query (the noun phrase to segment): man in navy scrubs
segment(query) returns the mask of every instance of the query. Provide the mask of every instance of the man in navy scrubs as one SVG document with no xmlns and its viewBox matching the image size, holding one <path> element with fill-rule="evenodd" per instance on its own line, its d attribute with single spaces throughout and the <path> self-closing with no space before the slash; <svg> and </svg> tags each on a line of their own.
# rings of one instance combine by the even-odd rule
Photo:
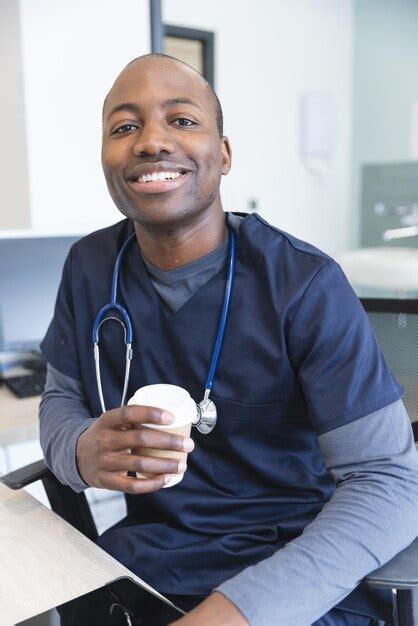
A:
<svg viewBox="0 0 418 626">
<path fill-rule="evenodd" d="M 104 103 L 102 162 L 109 193 L 126 220 L 92 234 L 73 245 L 66 262 L 53 320 L 41 347 L 49 362 L 47 384 L 41 406 L 41 440 L 47 464 L 62 482 L 79 492 L 89 485 L 126 492 L 128 515 L 100 538 L 98 544 L 189 613 L 174 624 L 215 626 L 308 626 L 367 626 L 391 617 L 390 602 L 358 586 L 362 578 L 411 542 L 416 534 L 418 496 L 417 459 L 408 417 L 401 400 L 402 390 L 385 363 L 364 312 L 338 265 L 320 250 L 277 229 L 256 214 L 224 213 L 220 196 L 220 180 L 231 168 L 231 146 L 223 134 L 221 105 L 209 85 L 191 67 L 164 55 L 147 55 L 131 62 L 116 80 Z M 127 397 L 146 384 L 167 383 L 185 387 L 197 403 L 202 399 L 222 307 L 227 270 L 229 228 L 237 235 L 237 259 L 230 313 L 212 394 L 219 415 L 215 429 L 207 436 L 193 429 L 191 439 L 143 428 L 143 423 L 169 423 L 170 416 L 159 410 L 139 406 L 119 407 L 123 385 L 125 348 L 119 323 L 107 321 L 100 336 L 102 380 L 107 411 L 102 412 L 96 384 L 91 331 L 97 312 L 108 302 L 114 265 L 119 249 L 133 232 L 137 238 L 124 255 L 117 298 L 130 313 L 134 335 L 134 355 Z M 73 609 L 72 623 L 105 624 L 106 600 Z M 187 470 L 172 459 L 159 459 L 129 453 L 137 447 L 189 451 Z M 147 624 L 165 624 L 164 616 L 148 615 L 139 598 L 126 598 L 126 604 L 139 611 Z M 248 125 L 242 133 L 257 132 L 258 111 L 248 111 Z M 178 486 L 162 489 L 172 474 L 186 472 Z M 262 163 L 254 162 L 253 176 L 264 176 Z M 151 478 L 137 479 L 134 472 L 150 472 Z"/>
</svg>

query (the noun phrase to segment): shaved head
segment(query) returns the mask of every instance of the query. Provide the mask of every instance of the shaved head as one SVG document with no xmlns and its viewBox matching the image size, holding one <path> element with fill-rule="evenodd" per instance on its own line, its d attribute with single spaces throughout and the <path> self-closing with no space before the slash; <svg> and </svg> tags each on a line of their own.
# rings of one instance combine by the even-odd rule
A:
<svg viewBox="0 0 418 626">
<path fill-rule="evenodd" d="M 192 67 L 179 59 L 163 53 L 148 53 L 135 58 L 126 65 L 124 69 L 125 69 L 134 64 L 140 63 L 142 60 L 161 57 L 183 65 L 193 71 L 198 76 L 212 103 L 219 135 L 219 137 L 223 137 L 223 113 L 221 105 L 217 95 L 213 88 L 203 75 Z M 110 91 L 106 97 L 103 104 L 103 114 Z M 123 73 L 123 69 L 121 73 Z"/>
</svg>

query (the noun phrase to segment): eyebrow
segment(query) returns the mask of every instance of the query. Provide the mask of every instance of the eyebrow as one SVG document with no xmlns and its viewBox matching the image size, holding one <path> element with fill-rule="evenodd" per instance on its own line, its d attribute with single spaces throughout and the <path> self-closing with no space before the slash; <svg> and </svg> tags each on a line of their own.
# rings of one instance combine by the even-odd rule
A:
<svg viewBox="0 0 418 626">
<path fill-rule="evenodd" d="M 201 106 L 193 100 L 187 97 L 177 97 L 175 98 L 171 98 L 167 100 L 162 104 L 163 108 L 167 108 L 174 105 L 179 104 L 188 104 L 202 110 Z M 140 112 L 140 108 L 137 104 L 128 102 L 117 105 L 112 108 L 107 116 L 107 120 L 114 114 L 122 110 L 126 110 L 131 111 L 137 114 Z"/>
</svg>

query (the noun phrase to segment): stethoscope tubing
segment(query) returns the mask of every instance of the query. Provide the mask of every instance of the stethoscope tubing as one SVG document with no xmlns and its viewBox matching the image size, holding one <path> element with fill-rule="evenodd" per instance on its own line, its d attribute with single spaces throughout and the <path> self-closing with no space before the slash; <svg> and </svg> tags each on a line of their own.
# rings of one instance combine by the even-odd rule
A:
<svg viewBox="0 0 418 626">
<path fill-rule="evenodd" d="M 118 253 L 112 277 L 111 294 L 110 302 L 101 308 L 94 321 L 92 335 L 97 386 L 102 412 L 106 412 L 101 378 L 100 365 L 99 332 L 103 323 L 111 319 L 119 322 L 124 327 L 124 340 L 126 347 L 126 360 L 124 382 L 120 407 L 125 404 L 130 372 L 130 366 L 133 354 L 132 346 L 133 340 L 133 330 L 131 320 L 128 312 L 117 300 L 117 294 L 121 270 L 124 257 L 129 246 L 136 238 L 135 231 L 127 239 Z M 229 256 L 228 271 L 221 316 L 206 383 L 203 403 L 208 403 L 210 391 L 212 390 L 214 380 L 223 344 L 229 311 L 235 268 L 236 246 L 236 234 L 229 226 Z M 123 319 L 112 316 L 105 316 L 111 311 L 117 311 Z M 217 421 L 215 416 L 211 430 Z"/>
<path fill-rule="evenodd" d="M 222 313 L 214 348 L 209 371 L 205 387 L 205 392 L 212 390 L 215 375 L 217 368 L 224 339 L 227 319 L 230 305 L 230 301 L 235 270 L 236 240 L 235 232 L 230 228 L 229 241 L 229 259 L 227 280 L 225 290 Z M 208 397 L 208 393 L 204 395 Z"/>
<path fill-rule="evenodd" d="M 98 332 L 101 324 L 106 314 L 111 310 L 116 309 L 122 316 L 126 325 L 126 342 L 132 344 L 133 340 L 133 333 L 131 319 L 126 309 L 117 302 L 117 292 L 122 263 L 124 257 L 127 249 L 136 237 L 136 233 L 134 231 L 124 243 L 118 254 L 113 272 L 110 302 L 101 309 L 96 317 L 93 327 L 93 345 L 99 342 Z"/>
</svg>

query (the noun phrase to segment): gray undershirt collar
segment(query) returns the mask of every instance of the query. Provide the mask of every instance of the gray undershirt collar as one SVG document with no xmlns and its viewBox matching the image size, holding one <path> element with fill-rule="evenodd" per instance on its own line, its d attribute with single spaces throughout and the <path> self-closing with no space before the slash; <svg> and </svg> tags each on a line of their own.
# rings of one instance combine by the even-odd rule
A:
<svg viewBox="0 0 418 626">
<path fill-rule="evenodd" d="M 167 271 L 157 267 L 141 254 L 153 285 L 165 306 L 174 314 L 205 284 L 226 265 L 228 254 L 228 239 L 217 248 L 208 254 L 183 266 Z M 227 212 L 227 224 L 237 233 L 244 217 Z"/>
</svg>

